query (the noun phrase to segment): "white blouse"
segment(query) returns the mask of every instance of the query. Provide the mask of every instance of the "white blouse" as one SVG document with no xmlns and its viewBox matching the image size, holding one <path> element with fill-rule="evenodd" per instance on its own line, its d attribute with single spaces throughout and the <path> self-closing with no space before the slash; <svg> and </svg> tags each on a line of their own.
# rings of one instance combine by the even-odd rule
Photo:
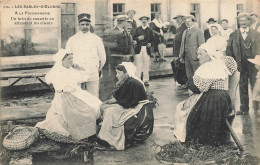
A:
<svg viewBox="0 0 260 165">
<path fill-rule="evenodd" d="M 45 79 L 48 84 L 53 84 L 55 91 L 74 91 L 80 88 L 80 83 L 85 82 L 87 81 L 88 77 L 89 74 L 86 74 L 86 71 L 82 71 L 71 68 L 68 69 L 64 67 L 61 67 L 58 69 L 51 68 L 54 70 L 52 70 L 46 75 Z"/>
</svg>

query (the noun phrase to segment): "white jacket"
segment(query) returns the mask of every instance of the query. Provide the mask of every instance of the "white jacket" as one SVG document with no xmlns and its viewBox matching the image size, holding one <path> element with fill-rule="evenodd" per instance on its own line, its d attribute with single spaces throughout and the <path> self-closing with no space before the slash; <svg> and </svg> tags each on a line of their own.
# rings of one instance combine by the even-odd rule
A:
<svg viewBox="0 0 260 165">
<path fill-rule="evenodd" d="M 90 76 L 88 80 L 89 81 L 95 81 L 99 80 L 99 74 L 98 76 L 99 69 L 100 69 L 105 65 L 106 59 L 106 55 L 102 39 L 96 35 L 90 32 L 84 33 L 80 31 L 71 37 L 69 39 L 66 46 L 66 49 L 68 53 L 73 53 L 73 62 L 86 69 L 90 71 Z"/>
</svg>

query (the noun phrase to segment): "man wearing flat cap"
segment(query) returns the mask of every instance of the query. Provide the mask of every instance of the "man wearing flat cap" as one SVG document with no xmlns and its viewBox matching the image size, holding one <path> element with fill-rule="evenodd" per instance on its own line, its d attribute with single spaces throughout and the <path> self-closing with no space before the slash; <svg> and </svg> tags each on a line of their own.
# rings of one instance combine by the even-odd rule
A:
<svg viewBox="0 0 260 165">
<path fill-rule="evenodd" d="M 249 109 L 248 82 L 249 82 L 251 87 L 251 91 L 252 91 L 256 81 L 256 75 L 257 71 L 253 64 L 248 61 L 248 59 L 253 59 L 258 54 L 260 54 L 260 34 L 255 30 L 250 28 L 250 22 L 251 18 L 249 14 L 245 13 L 241 13 L 237 16 L 237 20 L 240 28 L 235 31 L 230 35 L 229 40 L 226 51 L 227 56 L 232 56 L 236 61 L 238 66 L 238 70 L 240 73 L 239 89 L 240 91 L 240 111 L 237 112 L 237 115 L 243 115 L 248 114 Z"/>
<path fill-rule="evenodd" d="M 86 74 L 89 74 L 89 78 L 88 81 L 81 84 L 82 89 L 89 91 L 92 94 L 97 97 L 99 97 L 99 73 L 105 64 L 106 60 L 106 55 L 102 39 L 96 35 L 90 32 L 90 28 L 91 24 L 90 14 L 86 13 L 83 13 L 78 15 L 78 23 L 79 29 L 80 31 L 68 39 L 67 43 L 66 48 L 69 53 L 73 53 L 73 62 L 86 70 Z"/>
<path fill-rule="evenodd" d="M 111 53 L 121 54 L 120 53 L 120 48 L 118 46 L 119 38 L 124 34 L 124 30 L 127 23 L 126 20 L 127 20 L 127 16 L 125 15 L 118 15 L 115 20 L 116 22 L 116 26 L 108 32 L 108 35 L 103 37 L 103 40 L 110 49 L 109 49 Z"/>
<path fill-rule="evenodd" d="M 141 74 L 143 71 L 143 81 L 146 86 L 149 86 L 149 68 L 151 52 L 151 47 L 154 40 L 153 37 L 153 33 L 149 26 L 148 25 L 148 20 L 151 19 L 147 16 L 143 16 L 138 19 L 141 21 L 142 25 L 140 26 L 136 29 L 134 34 L 133 37 L 134 40 L 137 41 L 137 45 L 135 47 L 135 53 L 134 60 L 136 67 L 136 74 L 138 78 L 141 78 Z"/>
<path fill-rule="evenodd" d="M 250 13 L 252 23 L 251 28 L 259 32 L 260 32 L 260 25 L 259 21 L 258 14 L 252 13 L 251 15 Z"/>
<path fill-rule="evenodd" d="M 120 31 L 122 33 L 123 33 L 125 25 L 127 20 L 127 16 L 125 15 L 118 15 L 116 18 L 117 25 L 113 28 L 113 30 Z"/>
</svg>

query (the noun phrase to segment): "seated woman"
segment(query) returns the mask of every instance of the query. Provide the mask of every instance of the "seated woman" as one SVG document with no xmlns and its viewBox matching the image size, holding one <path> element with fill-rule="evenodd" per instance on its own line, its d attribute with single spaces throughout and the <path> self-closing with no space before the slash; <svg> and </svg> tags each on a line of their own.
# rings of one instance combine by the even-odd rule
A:
<svg viewBox="0 0 260 165">
<path fill-rule="evenodd" d="M 62 48 L 54 57 L 55 64 L 46 76 L 45 79 L 48 84 L 53 84 L 55 91 L 55 95 L 50 108 L 47 113 L 46 118 L 44 121 L 37 123 L 36 127 L 46 130 L 51 133 L 56 133 L 70 138 L 76 140 L 82 140 L 96 134 L 96 119 L 98 119 L 100 115 L 100 106 L 102 102 L 97 98 L 91 94 L 86 91 L 82 90 L 79 84 L 86 81 L 89 78 L 84 69 L 78 66 L 73 65 L 73 54 L 67 54 Z"/>
<path fill-rule="evenodd" d="M 131 144 L 137 141 L 141 141 L 145 140 L 152 134 L 154 121 L 152 109 L 148 103 L 145 87 L 142 81 L 135 76 L 135 67 L 132 63 L 128 62 L 124 62 L 117 66 L 116 69 L 118 81 L 115 88 L 112 92 L 113 97 L 105 102 L 101 105 L 101 110 L 103 113 L 103 120 L 100 131 L 98 134 L 98 138 L 108 143 L 113 147 L 118 150 L 124 150 L 126 145 Z"/>
<path fill-rule="evenodd" d="M 201 45 L 198 50 L 198 58 L 201 66 L 197 69 L 192 79 L 188 81 L 188 87 L 194 94 L 185 101 L 178 105 L 175 115 L 175 135 L 180 141 L 188 143 L 192 141 L 197 142 L 201 144 L 217 146 L 220 145 L 234 145 L 230 139 L 230 132 L 225 123 L 226 119 L 229 119 L 229 115 L 232 111 L 231 99 L 228 93 L 228 83 L 229 78 L 237 69 L 237 65 L 234 59 L 231 57 L 220 56 L 212 45 L 206 44 Z M 233 117 L 229 121 L 232 124 Z"/>
</svg>

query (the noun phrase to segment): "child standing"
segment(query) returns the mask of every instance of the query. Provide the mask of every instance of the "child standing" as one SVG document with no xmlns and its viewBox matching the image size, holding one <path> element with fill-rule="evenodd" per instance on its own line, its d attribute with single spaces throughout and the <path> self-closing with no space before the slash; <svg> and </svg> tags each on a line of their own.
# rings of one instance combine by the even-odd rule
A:
<svg viewBox="0 0 260 165">
<path fill-rule="evenodd" d="M 248 61 L 254 64 L 255 64 L 255 66 L 258 71 L 257 75 L 256 76 L 256 82 L 252 92 L 253 94 L 252 98 L 253 102 L 253 106 L 254 110 L 259 110 L 260 96 L 260 55 L 256 55 L 254 59 L 248 59 Z"/>
</svg>

